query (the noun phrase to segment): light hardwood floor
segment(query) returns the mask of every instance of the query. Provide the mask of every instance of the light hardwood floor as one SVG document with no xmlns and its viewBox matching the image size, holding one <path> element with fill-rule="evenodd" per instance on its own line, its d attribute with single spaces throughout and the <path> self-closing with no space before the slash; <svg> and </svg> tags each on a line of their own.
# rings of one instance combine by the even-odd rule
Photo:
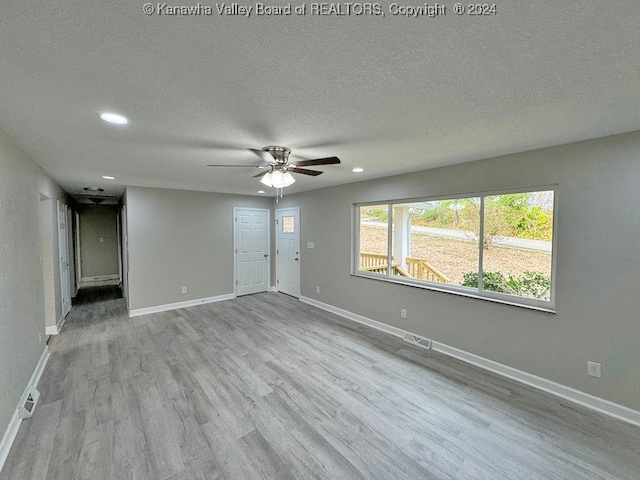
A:
<svg viewBox="0 0 640 480">
<path fill-rule="evenodd" d="M 548 395 L 479 370 L 439 354 L 414 347 L 394 337 L 360 326 L 281 294 L 267 293 L 196 307 L 127 319 L 122 298 L 74 306 L 63 332 L 51 340 L 52 355 L 40 382 L 41 400 L 32 418 L 24 422 L 0 476 L 2 480 L 42 479 L 81 480 L 118 479 L 392 479 L 640 479 L 640 429 L 578 407 Z"/>
</svg>

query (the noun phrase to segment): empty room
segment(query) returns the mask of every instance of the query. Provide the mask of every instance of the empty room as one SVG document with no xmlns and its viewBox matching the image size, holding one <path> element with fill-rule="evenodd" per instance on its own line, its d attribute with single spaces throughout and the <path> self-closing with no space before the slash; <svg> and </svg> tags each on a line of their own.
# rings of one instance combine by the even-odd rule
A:
<svg viewBox="0 0 640 480">
<path fill-rule="evenodd" d="M 0 4 L 0 480 L 492 479 L 640 479 L 640 102 L 640 12 L 632 2 L 372 3 L 257 2 L 173 3 L 3 0 Z"/>
</svg>

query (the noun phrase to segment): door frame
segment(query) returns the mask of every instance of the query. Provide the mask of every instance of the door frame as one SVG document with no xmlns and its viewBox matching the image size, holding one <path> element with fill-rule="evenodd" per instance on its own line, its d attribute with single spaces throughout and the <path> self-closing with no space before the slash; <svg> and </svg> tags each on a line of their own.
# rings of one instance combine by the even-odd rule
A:
<svg viewBox="0 0 640 480">
<path fill-rule="evenodd" d="M 76 211 L 74 216 L 75 222 L 75 245 L 74 252 L 75 256 L 76 286 L 76 295 L 78 293 L 82 279 L 80 243 L 80 216 L 78 211 Z"/>
<path fill-rule="evenodd" d="M 57 323 L 61 324 L 71 309 L 72 288 L 70 270 L 73 264 L 70 260 L 70 255 L 68 241 L 68 233 L 69 225 L 67 224 L 68 214 L 68 206 L 59 200 L 57 200 L 56 208 L 57 216 L 58 252 L 58 257 L 60 284 L 61 312 L 61 317 Z"/>
<path fill-rule="evenodd" d="M 122 205 L 120 218 L 121 220 L 121 263 L 120 261 L 121 271 L 122 292 L 125 300 L 125 304 L 128 311 L 129 311 L 129 291 L 128 274 L 129 270 L 128 261 L 128 234 L 127 211 L 126 205 Z"/>
<path fill-rule="evenodd" d="M 39 224 L 40 246 L 41 250 L 40 257 L 40 264 L 42 268 L 43 292 L 43 310 L 45 333 L 48 335 L 58 333 L 58 320 L 56 317 L 56 303 L 55 299 L 56 291 L 55 268 L 56 259 L 54 249 L 58 227 L 54 222 L 54 218 L 58 218 L 58 206 L 53 204 L 52 199 L 47 195 L 41 192 L 39 194 Z"/>
<path fill-rule="evenodd" d="M 237 241 L 237 227 L 238 225 L 237 218 L 238 211 L 243 210 L 257 211 L 266 213 L 266 227 L 267 249 L 269 257 L 268 261 L 266 263 L 267 270 L 266 274 L 267 282 L 267 291 L 271 291 L 271 264 L 272 260 L 271 249 L 271 231 L 270 226 L 271 210 L 266 208 L 240 207 L 233 207 L 233 214 L 232 218 L 233 226 L 233 288 L 234 296 L 237 296 L 238 285 L 237 272 L 238 268 Z"/>
<path fill-rule="evenodd" d="M 280 292 L 279 252 L 280 248 L 279 241 L 279 225 L 278 223 L 280 216 L 284 215 L 288 212 L 295 212 L 296 217 L 298 220 L 296 228 L 297 228 L 297 244 L 296 246 L 299 260 L 296 263 L 298 284 L 297 282 L 297 295 L 291 295 L 298 299 L 301 294 L 301 261 L 302 263 L 300 244 L 301 246 L 301 217 L 299 205 L 294 207 L 289 207 L 276 209 L 275 218 L 275 231 L 276 253 L 275 267 L 276 269 L 276 290 Z"/>
<path fill-rule="evenodd" d="M 75 264 L 75 239 L 74 234 L 75 226 L 74 219 L 75 217 L 73 209 L 67 205 L 67 231 L 68 253 L 68 257 L 70 265 L 69 272 L 71 291 L 71 297 L 75 298 L 77 294 L 77 288 Z"/>
<path fill-rule="evenodd" d="M 121 244 L 119 218 L 119 211 L 117 208 L 115 221 L 116 225 L 116 229 L 118 273 L 109 275 L 104 275 L 92 277 L 84 277 L 82 269 L 82 254 L 83 246 L 81 240 L 82 218 L 79 212 L 76 212 L 76 246 L 75 250 L 76 260 L 76 281 L 77 289 L 86 287 L 105 286 L 119 286 L 122 281 L 122 275 L 120 249 Z"/>
</svg>

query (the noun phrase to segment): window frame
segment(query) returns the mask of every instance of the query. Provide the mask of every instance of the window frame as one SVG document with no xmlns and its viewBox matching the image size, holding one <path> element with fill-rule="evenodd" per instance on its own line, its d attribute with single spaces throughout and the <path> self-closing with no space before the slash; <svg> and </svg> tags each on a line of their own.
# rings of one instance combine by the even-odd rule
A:
<svg viewBox="0 0 640 480">
<path fill-rule="evenodd" d="M 551 313 L 555 313 L 556 293 L 556 283 L 558 206 L 559 184 L 543 185 L 459 193 L 443 195 L 359 202 L 353 204 L 352 249 L 351 276 L 354 276 L 414 287 L 472 298 Z M 434 201 L 443 200 L 456 200 L 474 197 L 480 198 L 480 212 L 478 248 L 479 252 L 478 265 L 478 288 L 466 287 L 412 278 L 393 276 L 390 267 L 386 273 L 377 273 L 360 270 L 360 234 L 361 222 L 360 213 L 361 207 L 386 205 L 389 212 L 387 223 L 387 249 L 388 265 L 391 265 L 393 233 L 393 208 L 396 204 Z M 484 206 L 486 197 L 520 193 L 542 192 L 543 191 L 553 191 L 553 215 L 551 249 L 551 278 L 550 301 L 484 290 L 482 287 L 483 255 L 482 241 L 484 228 Z"/>
</svg>

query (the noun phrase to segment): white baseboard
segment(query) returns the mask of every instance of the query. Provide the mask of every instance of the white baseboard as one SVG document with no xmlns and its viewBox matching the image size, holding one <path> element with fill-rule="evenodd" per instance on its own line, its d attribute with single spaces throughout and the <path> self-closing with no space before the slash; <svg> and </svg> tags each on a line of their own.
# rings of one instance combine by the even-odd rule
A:
<svg viewBox="0 0 640 480">
<path fill-rule="evenodd" d="M 18 415 L 18 404 L 0 442 L 0 472 L 1 472 L 12 445 L 17 435 L 21 422 L 21 420 Z M 44 350 L 25 389 L 25 391 L 31 387 L 36 387 L 41 377 L 50 355 L 49 349 L 46 345 Z M 24 398 L 24 392 L 20 398 Z"/>
<path fill-rule="evenodd" d="M 79 285 L 79 288 L 87 288 L 101 286 L 118 286 L 119 282 L 118 280 L 102 280 L 100 281 L 81 282 Z"/>
<path fill-rule="evenodd" d="M 129 312 L 129 317 L 133 317 L 143 315 L 184 308 L 204 304 L 228 300 L 236 298 L 235 293 L 226 294 L 212 297 L 198 299 L 162 305 L 131 310 Z"/>
<path fill-rule="evenodd" d="M 121 279 L 120 280 L 120 275 L 116 274 L 112 274 L 114 275 L 107 275 L 87 277 L 81 277 L 80 280 L 81 283 L 87 283 L 105 281 L 116 281 L 119 283 Z"/>
<path fill-rule="evenodd" d="M 605 414 L 636 425 L 640 426 L 640 412 L 604 399 L 517 369 L 441 343 L 432 341 L 432 349 L 502 376 L 519 382 Z"/>
<path fill-rule="evenodd" d="M 270 286 L 268 291 L 271 292 L 276 292 L 278 291 L 276 286 Z"/>
<path fill-rule="evenodd" d="M 106 275 L 108 276 L 88 277 L 81 277 L 78 287 L 83 288 L 101 286 L 117 286 L 120 284 L 121 280 L 119 275 Z"/>
<path fill-rule="evenodd" d="M 486 370 L 546 392 L 575 403 L 634 425 L 640 426 L 640 412 L 604 399 L 505 365 L 436 341 L 432 341 L 432 350 L 439 352 Z M 299 300 L 348 319 L 374 328 L 395 336 L 402 337 L 407 333 L 412 333 L 368 318 L 307 297 L 301 296 Z"/>
<path fill-rule="evenodd" d="M 401 338 L 407 333 L 403 330 L 368 318 L 340 308 L 304 296 L 300 296 L 299 299 L 303 302 L 317 307 L 343 317 L 385 332 Z"/>
<path fill-rule="evenodd" d="M 56 325 L 54 326 L 47 326 L 45 329 L 45 333 L 48 335 L 56 335 L 59 333 L 58 326 Z"/>
<path fill-rule="evenodd" d="M 47 326 L 45 329 L 45 333 L 48 335 L 55 335 L 59 334 L 66 320 L 66 317 L 62 316 L 58 321 L 56 325 L 54 326 Z"/>
</svg>

